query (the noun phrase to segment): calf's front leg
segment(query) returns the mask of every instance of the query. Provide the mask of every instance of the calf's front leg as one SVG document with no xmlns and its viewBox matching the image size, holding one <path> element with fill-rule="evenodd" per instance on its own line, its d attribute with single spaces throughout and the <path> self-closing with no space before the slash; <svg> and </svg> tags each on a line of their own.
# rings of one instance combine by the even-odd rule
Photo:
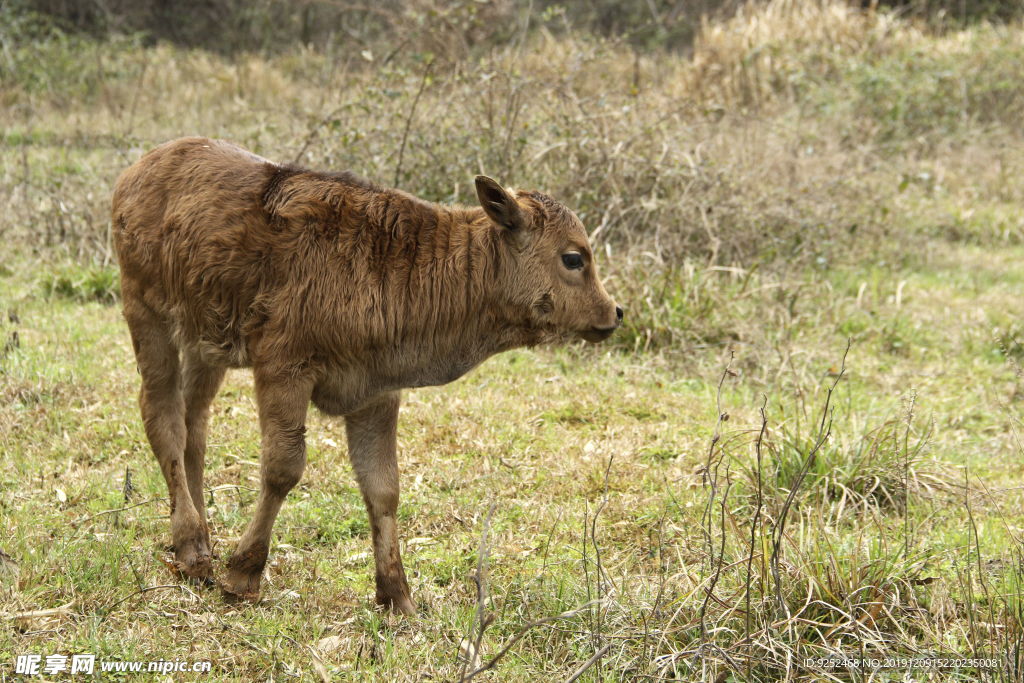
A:
<svg viewBox="0 0 1024 683">
<path fill-rule="evenodd" d="M 308 378 L 296 377 L 287 372 L 276 373 L 262 368 L 254 370 L 256 399 L 259 411 L 262 444 L 261 467 L 261 487 L 253 518 L 227 563 L 227 574 L 220 584 L 227 597 L 255 601 L 259 598 L 261 576 L 268 556 L 274 522 L 288 493 L 300 480 L 306 463 L 305 422 L 313 384 Z"/>
<path fill-rule="evenodd" d="M 390 392 L 345 418 L 350 459 L 368 511 L 374 551 L 376 587 L 376 601 L 398 613 L 414 615 L 416 611 L 403 568 L 398 541 L 396 518 L 399 498 L 399 478 L 396 450 L 396 436 L 400 397 L 399 392 Z"/>
</svg>

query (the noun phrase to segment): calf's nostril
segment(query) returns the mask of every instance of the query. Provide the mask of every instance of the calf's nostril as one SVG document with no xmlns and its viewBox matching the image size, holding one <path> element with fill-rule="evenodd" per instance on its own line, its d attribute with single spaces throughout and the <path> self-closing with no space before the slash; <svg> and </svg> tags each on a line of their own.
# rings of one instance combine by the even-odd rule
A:
<svg viewBox="0 0 1024 683">
<path fill-rule="evenodd" d="M 617 306 L 616 311 L 617 320 L 620 324 L 621 323 L 623 319 L 623 310 L 622 308 Z"/>
</svg>

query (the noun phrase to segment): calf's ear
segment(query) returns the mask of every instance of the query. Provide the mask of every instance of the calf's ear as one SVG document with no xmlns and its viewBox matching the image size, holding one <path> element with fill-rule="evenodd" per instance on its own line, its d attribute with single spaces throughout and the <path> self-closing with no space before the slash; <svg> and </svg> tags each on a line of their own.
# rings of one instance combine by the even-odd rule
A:
<svg viewBox="0 0 1024 683">
<path fill-rule="evenodd" d="M 517 232 L 529 228 L 532 221 L 530 215 L 522 210 L 515 198 L 504 189 L 494 180 L 485 176 L 479 175 L 474 178 L 479 201 L 486 214 L 497 225 L 510 231 Z"/>
</svg>

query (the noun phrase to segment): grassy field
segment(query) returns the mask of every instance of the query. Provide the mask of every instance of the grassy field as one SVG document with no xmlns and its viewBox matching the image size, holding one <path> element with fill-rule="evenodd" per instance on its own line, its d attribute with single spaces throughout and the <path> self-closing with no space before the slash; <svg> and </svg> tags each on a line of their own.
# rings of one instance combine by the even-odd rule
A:
<svg viewBox="0 0 1024 683">
<path fill-rule="evenodd" d="M 857 14 L 838 4 L 776 1 L 727 22 L 704 25 L 691 56 L 643 53 L 544 24 L 469 60 L 435 55 L 297 51 L 274 57 L 218 57 L 202 52 L 55 36 L 6 44 L 0 91 L 0 313 L 0 416 L 0 680 L 15 679 L 15 654 L 93 654 L 100 660 L 212 662 L 210 674 L 172 673 L 169 680 L 456 680 L 499 658 L 475 680 L 574 680 L 843 681 L 1021 680 L 1024 675 L 1024 390 L 1022 386 L 1024 274 L 1023 31 L 1019 25 L 934 34 L 890 14 Z M 118 279 L 107 226 L 110 189 L 120 171 L 159 141 L 194 133 L 232 139 L 269 158 L 357 172 L 437 201 L 470 201 L 471 176 L 483 171 L 506 183 L 544 189 L 577 210 L 591 231 L 609 291 L 626 308 L 627 326 L 606 345 L 507 353 L 450 386 L 406 392 L 399 429 L 403 555 L 420 615 L 408 620 L 374 610 L 368 521 L 346 458 L 343 423 L 311 413 L 308 426 L 309 467 L 280 515 L 259 605 L 228 606 L 216 590 L 183 584 L 172 575 L 166 487 L 143 433 L 136 402 L 139 381 L 118 303 Z M 249 519 L 258 488 L 258 435 L 250 372 L 231 371 L 214 405 L 207 461 L 208 509 L 221 565 Z M 107 673 L 101 677 L 152 679 L 156 674 Z M 845 656 L 874 664 L 827 664 Z"/>
</svg>

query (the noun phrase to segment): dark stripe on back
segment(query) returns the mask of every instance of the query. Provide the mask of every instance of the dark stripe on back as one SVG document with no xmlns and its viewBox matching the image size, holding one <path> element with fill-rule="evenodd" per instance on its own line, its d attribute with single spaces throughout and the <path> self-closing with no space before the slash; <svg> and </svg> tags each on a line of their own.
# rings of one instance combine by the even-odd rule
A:
<svg viewBox="0 0 1024 683">
<path fill-rule="evenodd" d="M 280 195 L 281 187 L 286 180 L 302 172 L 301 169 L 291 166 L 281 166 L 269 163 L 265 165 L 265 169 L 267 176 L 267 181 L 261 194 L 261 202 L 265 210 L 271 214 L 275 214 L 275 207 Z"/>
<path fill-rule="evenodd" d="M 261 200 L 264 207 L 269 213 L 274 213 L 274 207 L 280 196 L 282 185 L 289 179 L 297 175 L 306 175 L 327 180 L 342 186 L 375 192 L 383 191 L 382 187 L 350 171 L 332 172 L 311 171 L 302 167 L 289 164 L 281 165 L 268 163 L 265 167 L 267 175 L 267 182 L 261 194 Z"/>
</svg>

